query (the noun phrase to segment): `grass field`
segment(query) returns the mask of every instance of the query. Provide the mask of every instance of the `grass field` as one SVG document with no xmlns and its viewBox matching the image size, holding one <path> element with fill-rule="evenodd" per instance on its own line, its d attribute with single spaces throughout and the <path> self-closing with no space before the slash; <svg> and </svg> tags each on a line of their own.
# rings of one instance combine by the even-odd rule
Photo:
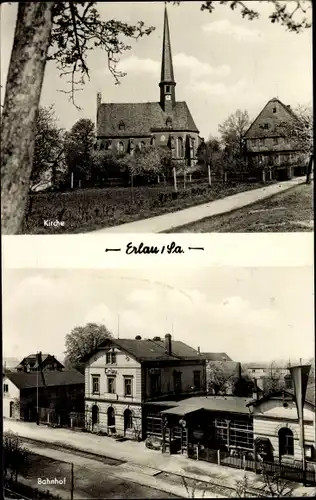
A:
<svg viewBox="0 0 316 500">
<path fill-rule="evenodd" d="M 223 232 L 302 232 L 313 231 L 313 185 L 301 184 L 286 191 L 268 198 L 264 200 L 240 209 L 235 210 L 229 213 L 211 217 L 172 230 L 173 233 L 184 233 L 193 232 L 200 233 Z"/>
<path fill-rule="evenodd" d="M 225 197 L 240 192 L 262 187 L 262 183 L 240 183 L 236 184 L 228 183 L 224 184 L 218 183 L 211 186 L 205 183 L 193 183 L 184 189 L 179 188 L 178 192 L 174 194 L 172 186 L 138 187 L 134 188 L 132 199 L 131 188 L 119 188 L 85 189 L 62 193 L 40 193 L 31 195 L 29 201 L 21 234 L 58 234 L 86 232 L 152 217 L 179 210 Z M 56 220 L 65 224 L 61 227 L 47 227 L 44 222 L 48 219 L 52 221 Z"/>
</svg>

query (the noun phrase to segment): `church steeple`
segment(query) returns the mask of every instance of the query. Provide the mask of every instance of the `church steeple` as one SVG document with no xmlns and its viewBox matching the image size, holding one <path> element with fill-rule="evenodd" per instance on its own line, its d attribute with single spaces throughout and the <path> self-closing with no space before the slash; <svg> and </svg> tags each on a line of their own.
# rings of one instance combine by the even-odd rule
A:
<svg viewBox="0 0 316 500">
<path fill-rule="evenodd" d="M 172 57 L 170 37 L 169 28 L 168 16 L 167 12 L 167 8 L 165 5 L 164 18 L 164 25 L 163 40 L 162 55 L 161 80 L 159 84 L 160 90 L 160 103 L 162 107 L 167 113 L 171 112 L 175 104 L 175 88 L 176 84 L 174 78 L 173 66 Z"/>
</svg>

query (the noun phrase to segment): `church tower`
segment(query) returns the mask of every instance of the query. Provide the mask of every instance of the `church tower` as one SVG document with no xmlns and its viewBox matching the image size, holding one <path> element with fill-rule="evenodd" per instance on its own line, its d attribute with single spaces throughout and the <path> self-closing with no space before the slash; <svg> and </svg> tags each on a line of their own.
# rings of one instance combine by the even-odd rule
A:
<svg viewBox="0 0 316 500">
<path fill-rule="evenodd" d="M 161 80 L 159 84 L 160 90 L 160 104 L 163 110 L 167 113 L 172 113 L 174 106 L 176 102 L 175 97 L 175 88 L 176 84 L 174 78 L 170 38 L 168 18 L 167 9 L 165 5 L 164 18 L 164 25 L 163 40 L 162 55 Z"/>
</svg>

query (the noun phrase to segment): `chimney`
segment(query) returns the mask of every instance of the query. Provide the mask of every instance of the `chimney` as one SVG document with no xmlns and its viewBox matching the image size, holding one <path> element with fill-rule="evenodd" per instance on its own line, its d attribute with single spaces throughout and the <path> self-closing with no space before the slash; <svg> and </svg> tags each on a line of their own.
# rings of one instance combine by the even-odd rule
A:
<svg viewBox="0 0 316 500">
<path fill-rule="evenodd" d="M 172 349 L 171 340 L 172 338 L 170 334 L 166 334 L 165 337 L 165 343 L 164 341 L 165 346 L 165 350 L 166 354 L 171 355 L 172 353 Z"/>
<path fill-rule="evenodd" d="M 101 92 L 98 92 L 97 95 L 97 111 L 99 107 L 100 106 L 102 101 L 102 97 Z"/>
<path fill-rule="evenodd" d="M 200 351 L 200 346 L 198 346 L 197 349 L 198 354 L 200 355 L 201 354 Z"/>
</svg>

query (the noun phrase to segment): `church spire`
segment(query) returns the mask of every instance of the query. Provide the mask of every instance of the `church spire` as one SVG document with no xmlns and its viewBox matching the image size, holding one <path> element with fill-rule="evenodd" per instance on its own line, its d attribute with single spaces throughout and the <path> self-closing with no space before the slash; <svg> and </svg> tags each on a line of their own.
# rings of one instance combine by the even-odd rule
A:
<svg viewBox="0 0 316 500">
<path fill-rule="evenodd" d="M 175 84 L 172 57 L 170 37 L 168 17 L 167 8 L 165 4 L 164 19 L 164 25 L 163 40 L 162 55 L 161 76 L 161 80 L 159 84 L 160 88 L 160 103 L 163 109 L 167 112 L 171 112 L 173 107 L 175 104 Z"/>
</svg>

